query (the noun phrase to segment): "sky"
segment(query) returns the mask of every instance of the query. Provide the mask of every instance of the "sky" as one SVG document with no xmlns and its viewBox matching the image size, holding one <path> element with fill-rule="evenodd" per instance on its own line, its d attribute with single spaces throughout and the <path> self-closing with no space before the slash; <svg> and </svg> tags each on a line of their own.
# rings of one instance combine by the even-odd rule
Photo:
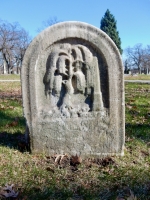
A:
<svg viewBox="0 0 150 200">
<path fill-rule="evenodd" d="M 37 30 L 42 26 L 43 21 L 47 21 L 49 19 L 54 19 L 55 17 L 60 21 L 79 21 L 88 23 L 98 28 L 100 27 L 100 21 L 108 8 L 112 14 L 113 14 L 117 22 L 117 30 L 119 31 L 119 35 L 121 39 L 122 45 L 121 43 L 122 49 L 124 49 L 130 46 L 131 47 L 139 43 L 143 43 L 143 46 L 150 45 L 150 0 L 0 0 L 0 19 L 5 20 L 10 23 L 18 22 L 29 34 L 33 38 L 38 34 Z"/>
</svg>

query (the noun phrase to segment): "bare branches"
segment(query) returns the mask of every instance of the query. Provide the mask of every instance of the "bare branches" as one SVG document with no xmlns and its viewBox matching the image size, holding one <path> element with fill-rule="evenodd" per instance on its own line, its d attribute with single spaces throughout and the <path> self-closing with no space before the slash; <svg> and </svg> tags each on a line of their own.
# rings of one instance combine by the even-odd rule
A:
<svg viewBox="0 0 150 200">
<path fill-rule="evenodd" d="M 142 44 L 139 44 L 135 45 L 135 46 L 131 48 L 132 47 L 128 47 L 125 51 L 127 58 L 126 62 L 128 63 L 128 67 L 131 68 L 135 67 L 136 68 L 140 71 L 139 72 L 140 74 L 143 70 L 146 74 L 147 73 L 150 71 L 150 45 L 149 45 L 145 48 L 143 48 Z"/>
<path fill-rule="evenodd" d="M 61 21 L 56 18 L 58 17 L 50 17 L 50 18 L 42 22 L 42 26 L 39 28 L 37 30 L 38 33 L 45 29 L 46 28 L 60 22 Z"/>
<path fill-rule="evenodd" d="M 20 27 L 18 23 L 16 23 L 12 24 L 1 20 L 0 23 L 0 51 L 1 57 L 3 61 L 4 73 L 10 73 L 10 72 L 13 67 L 18 65 L 17 61 L 18 62 L 20 62 L 20 66 L 21 66 L 24 54 L 27 47 L 30 41 L 29 35 L 28 34 L 24 29 Z"/>
</svg>

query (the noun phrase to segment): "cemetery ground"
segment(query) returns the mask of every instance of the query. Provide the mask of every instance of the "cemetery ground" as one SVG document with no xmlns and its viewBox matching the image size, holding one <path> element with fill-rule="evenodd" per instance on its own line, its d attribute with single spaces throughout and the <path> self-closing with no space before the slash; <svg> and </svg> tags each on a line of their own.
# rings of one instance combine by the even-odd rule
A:
<svg viewBox="0 0 150 200">
<path fill-rule="evenodd" d="M 1 74 L 0 76 L 0 80 L 20 80 L 20 75 L 18 74 L 11 74 L 5 75 Z"/>
<path fill-rule="evenodd" d="M 124 76 L 124 79 L 127 80 L 149 80 L 150 82 L 150 75 L 140 74 L 142 75 L 130 75 L 128 74 Z M 20 75 L 18 74 L 13 74 L 5 75 L 1 74 L 0 76 L 0 80 L 20 80 Z"/>
<path fill-rule="evenodd" d="M 34 200 L 62 199 L 66 200 L 77 199 L 94 200 L 98 199 L 103 200 L 122 200 L 126 199 L 131 200 L 146 200 L 150 199 L 150 88 L 149 84 L 129 83 L 125 83 L 126 130 L 125 155 L 121 157 L 114 156 L 101 159 L 86 159 L 81 161 L 81 157 L 72 157 L 70 160 L 70 155 L 46 155 L 43 153 L 36 155 L 29 152 L 24 142 L 25 122 L 23 117 L 22 106 L 21 89 L 20 82 L 1 82 L 0 85 L 0 199 L 5 199 L 8 195 L 8 199 L 27 200 Z M 15 185 L 12 187 L 5 187 L 6 183 L 10 186 Z"/>
<path fill-rule="evenodd" d="M 141 74 L 140 76 L 140 74 L 138 75 L 134 74 L 136 75 L 125 75 L 124 78 L 126 80 L 149 80 L 150 82 L 150 75 Z"/>
</svg>

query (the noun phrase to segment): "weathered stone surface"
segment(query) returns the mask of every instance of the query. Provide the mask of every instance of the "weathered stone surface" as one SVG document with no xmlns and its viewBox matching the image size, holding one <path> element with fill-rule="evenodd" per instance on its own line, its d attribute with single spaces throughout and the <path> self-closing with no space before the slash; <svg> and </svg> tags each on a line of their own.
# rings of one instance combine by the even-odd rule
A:
<svg viewBox="0 0 150 200">
<path fill-rule="evenodd" d="M 81 154 L 83 157 L 88 156 L 101 156 L 117 154 L 122 156 L 124 144 L 124 97 L 123 74 L 123 68 L 119 52 L 112 40 L 102 31 L 88 24 L 79 22 L 63 22 L 52 26 L 40 33 L 31 43 L 27 50 L 24 58 L 21 77 L 23 98 L 24 115 L 26 119 L 27 135 L 29 139 L 32 152 L 44 152 L 48 154 L 58 153 Z"/>
</svg>

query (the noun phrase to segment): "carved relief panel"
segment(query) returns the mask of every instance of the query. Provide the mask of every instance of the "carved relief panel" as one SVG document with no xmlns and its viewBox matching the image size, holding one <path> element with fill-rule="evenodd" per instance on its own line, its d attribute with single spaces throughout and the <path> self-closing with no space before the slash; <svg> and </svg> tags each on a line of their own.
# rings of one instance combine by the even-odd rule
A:
<svg viewBox="0 0 150 200">
<path fill-rule="evenodd" d="M 50 104 L 50 108 L 53 114 L 56 112 L 58 113 L 58 117 L 72 118 L 81 117 L 85 117 L 93 115 L 94 112 L 104 112 L 104 108 L 103 103 L 100 82 L 100 75 L 98 59 L 86 46 L 79 44 L 71 44 L 63 42 L 61 43 L 55 44 L 48 57 L 46 70 L 43 81 L 45 85 L 45 94 L 48 99 Z"/>
</svg>

